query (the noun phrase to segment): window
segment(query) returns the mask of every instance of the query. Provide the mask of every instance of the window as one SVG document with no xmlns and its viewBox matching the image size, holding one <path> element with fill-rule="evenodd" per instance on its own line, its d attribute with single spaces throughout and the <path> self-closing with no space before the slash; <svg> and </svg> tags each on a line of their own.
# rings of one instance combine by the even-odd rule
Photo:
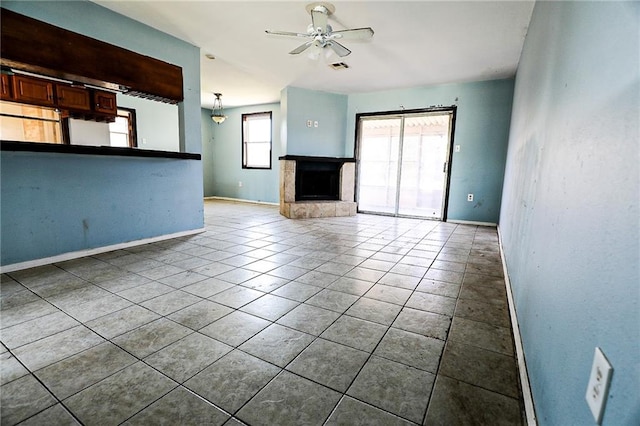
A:
<svg viewBox="0 0 640 426">
<path fill-rule="evenodd" d="M 137 147 L 136 129 L 135 120 L 135 110 L 131 109 L 119 108 L 117 112 L 117 116 L 115 121 L 109 124 L 110 146 L 117 147 Z"/>
<path fill-rule="evenodd" d="M 242 114 L 242 168 L 271 169 L 272 131 L 272 112 L 261 112 L 263 113 Z"/>
<path fill-rule="evenodd" d="M 65 143 L 61 121 L 61 115 L 56 109 L 51 108 L 0 101 L 0 139 L 7 141 L 33 142 L 46 143 Z"/>
</svg>

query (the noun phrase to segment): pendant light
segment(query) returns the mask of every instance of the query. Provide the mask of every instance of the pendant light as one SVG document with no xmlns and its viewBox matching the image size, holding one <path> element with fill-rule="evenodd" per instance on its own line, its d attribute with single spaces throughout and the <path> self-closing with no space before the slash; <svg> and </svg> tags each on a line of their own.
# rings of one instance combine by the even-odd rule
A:
<svg viewBox="0 0 640 426">
<path fill-rule="evenodd" d="M 212 120 L 219 125 L 225 121 L 227 117 L 224 113 L 221 100 L 221 93 L 214 93 L 215 97 L 213 105 L 213 109 L 211 115 Z"/>
</svg>

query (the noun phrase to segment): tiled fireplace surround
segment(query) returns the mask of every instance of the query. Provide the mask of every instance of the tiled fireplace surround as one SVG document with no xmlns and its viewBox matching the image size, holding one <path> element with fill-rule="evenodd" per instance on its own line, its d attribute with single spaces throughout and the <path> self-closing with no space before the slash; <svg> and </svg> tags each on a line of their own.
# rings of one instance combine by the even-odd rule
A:
<svg viewBox="0 0 640 426">
<path fill-rule="evenodd" d="M 345 158 L 312 157 L 304 156 L 288 156 L 280 157 L 280 214 L 290 219 L 309 218 L 352 216 L 356 215 L 355 188 L 355 163 L 353 159 Z M 296 168 L 298 161 L 341 162 L 338 200 L 314 200 L 296 201 Z"/>
</svg>

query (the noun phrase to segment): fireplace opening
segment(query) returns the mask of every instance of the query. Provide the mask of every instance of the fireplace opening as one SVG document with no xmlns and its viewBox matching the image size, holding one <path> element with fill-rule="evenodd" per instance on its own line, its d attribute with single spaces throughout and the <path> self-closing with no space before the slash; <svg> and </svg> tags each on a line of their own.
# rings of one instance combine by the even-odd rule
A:
<svg viewBox="0 0 640 426">
<path fill-rule="evenodd" d="M 339 200 L 340 170 L 342 163 L 337 162 L 298 161 L 296 165 L 295 190 L 295 201 L 324 200 Z"/>
</svg>

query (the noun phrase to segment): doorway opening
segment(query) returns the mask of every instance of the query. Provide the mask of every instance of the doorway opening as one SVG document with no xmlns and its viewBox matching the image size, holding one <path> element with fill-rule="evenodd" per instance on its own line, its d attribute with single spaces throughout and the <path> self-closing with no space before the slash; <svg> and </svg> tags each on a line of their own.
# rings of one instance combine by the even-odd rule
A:
<svg viewBox="0 0 640 426">
<path fill-rule="evenodd" d="M 454 131 L 456 107 L 451 107 L 383 113 L 357 114 L 356 156 L 357 162 L 357 198 L 358 212 L 439 220 L 446 220 L 451 158 Z"/>
</svg>

